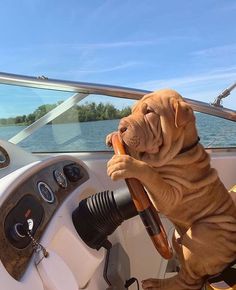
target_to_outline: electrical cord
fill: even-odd
[[[139,287],[139,283],[137,278],[133,277],[127,280],[126,281],[125,285],[124,286],[127,290],[132,284],[136,282],[137,284],[137,290],[141,289]]]
[[[111,286],[111,284],[108,278],[107,274],[109,262],[110,253],[112,246],[112,245],[109,240],[106,239],[103,243],[103,247],[107,250],[105,259],[105,263],[103,271],[103,277],[105,281],[106,281],[109,286]]]

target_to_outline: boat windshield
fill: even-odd
[[[0,116],[0,138],[11,142],[18,145],[31,152],[46,152],[99,151],[110,150],[105,144],[105,136],[112,131],[116,130],[118,125],[119,119],[130,113],[130,108],[135,100],[126,100],[124,105],[124,100],[119,98],[100,95],[81,93],[77,93],[59,90],[52,90],[20,86],[0,84],[0,95],[1,99]]]
[[[0,115],[0,138],[11,142],[20,146],[30,152],[67,152],[104,151],[111,150],[105,144],[105,138],[108,133],[117,130],[118,124],[121,118],[130,114],[132,105],[141,95],[135,94],[131,97],[127,94],[126,98],[113,91],[109,93],[103,90],[92,93],[88,90],[51,89],[38,87],[7,84],[0,84],[0,85],[0,96],[1,100]],[[221,107],[215,108],[213,105],[211,115],[205,113],[207,109],[203,106],[201,110],[201,102],[192,104],[197,108],[196,117],[200,138],[205,147],[209,148],[228,147],[236,147],[236,112],[229,110],[225,112]],[[223,119],[214,115],[214,109],[216,114],[223,116]]]

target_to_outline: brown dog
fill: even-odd
[[[136,178],[141,181],[147,190],[150,198],[156,209],[167,216],[174,224],[179,236],[173,239],[173,244],[181,264],[180,272],[174,277],[169,279],[148,279],[143,282],[143,289],[189,290],[201,288],[207,276],[221,272],[227,265],[236,259],[236,207],[232,198],[218,177],[216,170],[211,168],[209,156],[198,141],[198,135],[195,124],[194,112],[178,93],[172,90],[160,90],[143,97],[133,109],[131,115],[121,119],[118,130],[120,137],[126,145],[131,155],[115,155],[108,163],[108,175],[114,180],[129,178]],[[111,134],[107,138],[107,144],[111,146]]]

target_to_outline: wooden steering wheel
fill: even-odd
[[[169,259],[174,255],[168,241],[166,233],[157,212],[151,202],[143,186],[140,181],[134,178],[129,178],[125,180],[128,187],[135,206],[144,225],[154,245],[161,256],[166,259]],[[114,134],[112,137],[112,144],[115,154],[122,155],[127,154],[123,145],[119,139],[118,134]]]

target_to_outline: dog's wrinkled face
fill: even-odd
[[[194,124],[194,120],[195,120],[193,112],[191,108],[176,91],[167,89],[169,90],[161,90],[144,96],[136,105],[132,110],[132,114],[127,117],[123,118],[120,122],[118,130],[121,138],[128,147],[129,148],[137,152],[144,152],[149,154],[162,155],[162,159],[170,150],[175,144],[176,150],[180,150],[182,147],[184,142],[185,134],[184,130],[185,126],[191,122]]]
[[[131,115],[121,120],[118,129],[123,140],[130,148],[134,149],[139,152],[158,153],[159,149],[163,142],[162,132],[161,127],[160,119],[160,115],[158,111],[158,107],[151,104],[150,100],[147,100],[143,102],[139,102],[133,110]]]

